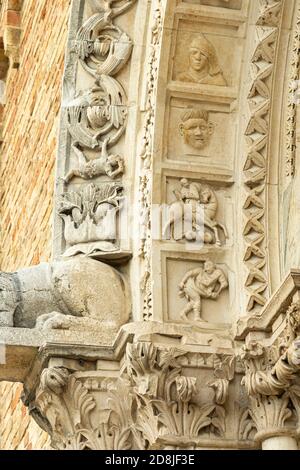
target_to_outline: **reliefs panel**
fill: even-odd
[[[191,242],[190,249],[198,250],[196,244],[200,244],[199,249],[204,245],[211,245],[220,247],[230,243],[228,230],[224,222],[224,218],[231,213],[231,209],[232,203],[230,199],[230,191],[220,186],[209,184],[204,181],[185,178],[178,178],[166,177],[166,192],[167,210],[163,211],[163,239],[178,242]],[[191,245],[195,241],[195,246]]]
[[[175,24],[177,31],[176,45],[174,43],[174,66],[172,74],[172,79],[192,86],[211,85],[221,87],[231,87],[237,85],[241,63],[240,59],[241,55],[241,44],[239,40],[240,33],[237,27],[233,25],[213,25],[200,19],[197,21],[191,16],[190,22],[186,14],[184,18],[178,17]]]
[[[165,151],[167,159],[185,165],[190,162],[194,165],[221,168],[228,171],[232,171],[233,167],[235,135],[234,116],[230,113],[230,109],[229,105],[209,102],[203,102],[194,100],[180,99],[176,97],[170,98],[169,115],[166,125],[168,128],[168,138],[167,147]]]
[[[70,48],[65,71],[63,105],[63,121],[60,146],[61,153],[58,168],[58,195],[57,212],[63,226],[63,239],[60,249],[66,257],[81,253],[109,260],[113,252],[113,259],[123,258],[128,251],[128,239],[125,243],[126,247],[119,246],[121,237],[117,227],[117,216],[120,206],[120,199],[124,194],[124,184],[122,180],[130,164],[128,153],[125,149],[125,140],[128,118],[128,88],[130,69],[130,60],[133,48],[133,40],[127,32],[134,19],[132,8],[136,0],[117,2],[102,0],[97,7],[92,2],[81,2],[83,19],[79,18],[76,11],[72,23],[78,25],[76,29],[71,29]]]
[[[118,223],[119,219],[120,201],[122,200],[123,189],[122,185],[115,183],[106,183],[101,185],[96,185],[92,184],[85,186],[80,190],[64,193],[61,197],[58,212],[64,222],[64,235],[67,247],[64,256],[72,256],[80,253],[88,255],[106,253],[113,253],[120,250],[117,241],[120,237],[118,230],[120,224]]]
[[[232,322],[231,313],[229,281],[233,289],[234,285],[234,278],[228,267],[220,257],[215,256],[188,254],[180,256],[174,252],[163,254],[163,271],[168,279],[167,284],[163,289],[167,289],[167,295],[164,302],[165,321],[180,322],[186,324],[193,324],[201,326],[205,328],[225,328]]]
[[[171,14],[165,18],[161,64],[169,62],[168,70],[160,70],[158,88],[157,124],[155,130],[156,143],[155,148],[153,202],[162,208],[161,239],[154,242],[153,271],[155,286],[162,281],[162,289],[154,293],[154,318],[170,323],[191,324],[200,329],[226,332],[234,320],[237,311],[234,306],[238,298],[236,273],[237,227],[238,215],[235,208],[237,194],[235,185],[237,156],[239,89],[245,40],[245,17],[235,10],[247,10],[248,2],[223,1],[187,2],[176,2],[170,10]]]

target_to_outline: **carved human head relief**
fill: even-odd
[[[181,81],[222,86],[226,86],[227,84],[219,64],[215,48],[206,38],[202,33],[193,39],[187,46],[189,57],[189,69],[180,73],[177,78]]]
[[[180,134],[183,136],[185,144],[186,144],[198,150],[205,148],[209,144],[210,138],[214,131],[214,127],[213,123],[209,121],[209,115],[207,111],[199,109],[192,109],[183,113],[181,117],[181,122],[179,126]]]

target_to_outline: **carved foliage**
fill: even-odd
[[[194,401],[196,390],[196,378],[183,376],[180,364],[180,358],[184,356],[185,352],[175,349],[171,349],[167,351],[160,351],[151,344],[141,343],[136,345],[128,345],[126,366],[128,375],[132,383],[137,397],[138,405],[137,423],[145,438],[149,442],[150,446],[159,440],[170,438],[178,442],[183,438],[193,441],[210,428],[217,434],[223,434],[225,427],[224,421],[225,415],[215,403],[200,405]]]
[[[55,448],[80,450],[84,448],[84,444],[81,431],[91,427],[90,415],[96,404],[92,397],[82,383],[69,373],[68,369],[56,368],[45,369],[42,374],[39,389],[36,396],[36,404],[43,416],[47,418],[51,427],[52,433],[52,444]]]
[[[178,349],[161,350],[150,343],[140,343],[127,346],[122,378],[118,379],[105,379],[102,387],[99,382],[93,386],[94,382],[61,367],[45,369],[42,374],[33,408],[38,411],[39,422],[47,423],[47,431],[51,434],[52,444],[56,449],[95,450],[125,450],[157,448],[167,442],[172,446],[195,445],[204,433],[217,436],[224,436],[226,428],[224,404],[228,397],[228,387],[224,387],[224,382],[233,380],[233,359],[214,356],[216,382],[210,385],[218,390],[213,401],[201,404],[197,398],[197,381],[195,377],[183,375],[182,364],[186,356],[186,352]],[[106,406],[98,402],[99,392],[106,394]],[[222,381],[221,393],[218,380]]]
[[[244,411],[241,419],[240,438],[246,439],[254,427],[258,432],[256,438],[280,432],[293,429],[299,424],[299,382],[297,377],[300,367],[300,338],[295,336],[299,328],[299,306],[294,305],[288,310],[287,333],[285,337],[286,342],[275,343],[272,348],[265,349],[260,343],[253,341],[243,348],[241,356],[246,368],[246,372],[242,382],[249,396],[249,408]]]

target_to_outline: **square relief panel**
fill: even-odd
[[[165,259],[165,267],[167,290],[166,288],[167,295],[165,299],[164,311],[166,316],[165,321],[178,322],[203,327],[217,327],[215,328],[227,327],[232,323],[233,319],[231,303],[231,291],[234,281],[232,273],[226,264],[221,262],[216,262],[207,256],[196,259],[181,259],[177,256],[173,256],[167,255]]]
[[[237,10],[241,10],[242,6],[242,0],[183,0],[182,3],[197,5],[202,5],[215,7],[228,8]]]
[[[172,80],[188,85],[210,85],[217,86],[221,88],[238,86],[240,79],[242,52],[242,48],[243,42],[241,41],[239,28],[235,25],[225,25],[206,22],[195,21],[195,19],[188,21],[180,19],[178,23],[178,27],[176,42],[174,49],[174,59]]]
[[[162,196],[162,202],[167,204],[167,209],[163,216],[162,224],[164,241],[169,242],[178,243],[186,247],[187,251],[200,251],[209,248],[227,247],[232,246],[233,240],[233,222],[234,218],[232,197],[230,188],[221,187],[221,185],[208,183],[204,181],[191,178],[166,177],[164,185],[164,192]]]
[[[168,160],[177,161],[184,163],[194,163],[200,166],[215,166],[229,170],[233,169],[235,137],[235,115],[229,112],[229,107],[207,102],[195,102],[195,100],[181,100],[177,98],[171,98],[169,109],[169,114],[167,126],[165,156]]]

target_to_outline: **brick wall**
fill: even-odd
[[[23,0],[21,15],[21,36],[19,50],[19,69],[10,68],[7,76],[6,89],[6,102],[3,121],[3,142],[0,152],[1,163],[0,172],[1,194],[0,212],[1,216],[0,256],[1,270],[12,271],[19,268],[48,260],[51,254],[51,218],[53,206],[54,172],[60,103],[64,56],[67,34],[67,26],[70,0]],[[0,449],[43,449],[49,445],[47,437],[28,416],[26,408],[19,402],[23,386],[4,383],[0,385]]]

